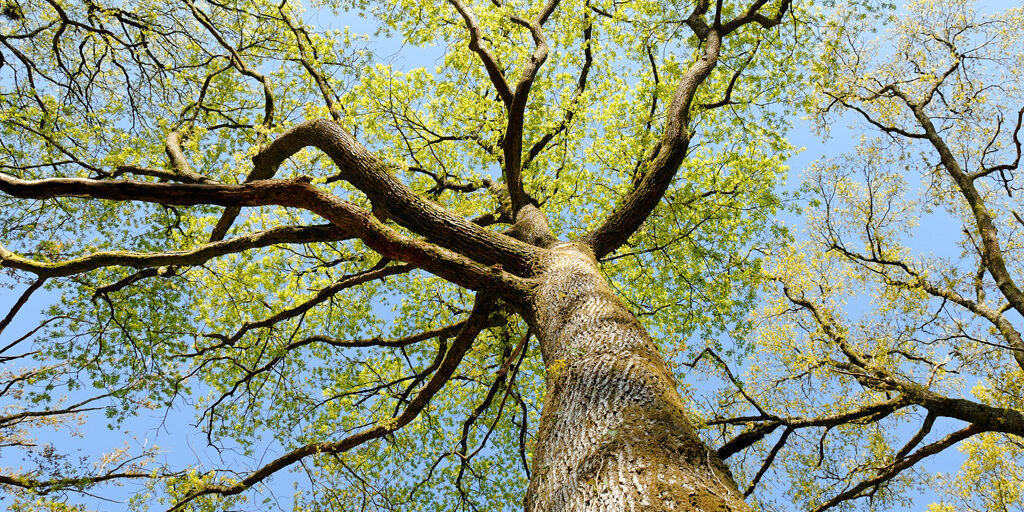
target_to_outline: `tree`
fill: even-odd
[[[979,14],[969,2],[916,2],[885,19],[886,32],[878,42],[873,20],[842,13],[821,29],[825,50],[815,70],[816,92],[812,108],[822,129],[850,122],[863,134],[853,151],[819,161],[806,175],[808,240],[775,254],[766,267],[777,284],[777,297],[760,312],[757,348],[744,387],[722,396],[722,407],[710,421],[741,442],[718,450],[734,468],[741,466],[727,456],[752,445],[742,456],[754,481],[774,473],[803,509],[820,511],[858,504],[872,510],[909,504],[909,497],[930,486],[939,497],[929,510],[1020,510],[1024,505],[1024,453],[1021,442],[1024,437],[1024,344],[1021,340],[1022,213],[1019,200],[1021,148],[1024,11],[1018,8],[994,15]],[[961,455],[937,464],[932,457],[957,447]]]
[[[226,509],[286,469],[301,469],[309,479],[294,500],[313,509],[449,509],[452,495],[463,509],[513,508],[525,491],[527,510],[682,509],[747,510],[729,471],[696,434],[669,364],[649,333],[671,354],[686,353],[685,339],[745,329],[742,316],[753,300],[763,249],[778,233],[764,226],[780,203],[774,191],[785,161],[783,86],[800,59],[802,30],[788,2],[562,2],[332,2],[336,16],[372,15],[381,33],[436,69],[402,69],[400,56],[389,66],[367,38],[314,23],[326,10],[302,12],[298,4],[186,0],[180,5],[141,1],[136,7],[90,0],[80,3],[7,1],[0,27],[1,264],[21,293],[1,329],[37,289],[47,288],[61,297],[39,329],[5,344],[4,413],[5,462],[13,444],[43,458],[38,467],[5,469],[0,483],[25,506],[69,507],[68,496],[109,480],[144,479],[149,485],[132,503]],[[250,460],[248,465],[174,467],[151,460],[160,450],[116,450],[89,468],[27,438],[42,419],[69,429],[75,417],[101,406],[115,425],[142,410],[194,406],[209,446]],[[280,450],[266,462],[258,454],[265,449]]]

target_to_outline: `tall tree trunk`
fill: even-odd
[[[748,511],[730,474],[716,454],[699,440],[688,420],[674,379],[647,332],[611,291],[590,250],[584,245],[566,243],[554,245],[540,267],[541,282],[531,303],[530,322],[539,338],[548,375],[548,385],[536,447],[533,454],[533,472],[525,503],[527,512],[598,511]]]

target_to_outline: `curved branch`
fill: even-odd
[[[27,478],[21,478],[14,476],[0,475],[0,485],[22,488],[28,490],[37,495],[43,495],[64,490],[72,490],[81,491],[83,487],[113,480],[136,479],[152,479],[154,474],[150,471],[128,471],[126,472],[112,472],[99,475],[62,478],[50,480],[38,480]]]
[[[666,112],[666,121],[662,136],[650,153],[648,171],[631,192],[616,208],[596,230],[582,237],[581,241],[590,245],[599,260],[626,242],[631,235],[645,222],[664,195],[687,153],[691,137],[690,128],[690,112],[697,89],[705,82],[717,64],[724,36],[748,24],[755,23],[765,27],[771,27],[780,23],[790,6],[790,0],[782,0],[774,16],[768,17],[758,12],[768,0],[755,0],[743,14],[724,24],[720,24],[721,1],[716,11],[714,27],[709,27],[704,19],[710,6],[708,0],[700,0],[685,22],[704,45],[704,51],[700,58],[685,72],[677,85]]]
[[[938,286],[928,280],[919,272],[903,261],[891,260],[876,256],[866,256],[851,250],[837,243],[833,243],[832,248],[849,259],[864,264],[875,264],[899,268],[913,278],[913,282],[904,282],[896,279],[881,271],[872,269],[880,274],[887,284],[907,289],[919,288],[931,295],[951,302],[978,316],[987,320],[996,328],[1006,341],[1009,350],[1019,366],[1024,370],[1024,339],[1002,312],[993,309],[980,302],[967,299],[954,290]]]
[[[517,275],[526,275],[532,265],[536,248],[482,227],[418,195],[395,177],[379,159],[361,144],[346,130],[335,122],[320,119],[301,123],[282,134],[253,158],[254,166],[253,173],[273,175],[274,171],[285,159],[306,147],[315,147],[328,155],[339,169],[339,176],[367,195],[375,208],[387,212],[388,216],[400,225],[447,249],[461,253],[485,265],[499,264]]]
[[[364,443],[384,436],[400,429],[416,418],[433,397],[449,380],[478,335],[487,326],[488,316],[494,305],[493,298],[478,295],[472,312],[432,377],[420,390],[401,414],[337,441],[312,443],[293,450],[255,471],[234,485],[226,486],[212,486],[193,491],[172,507],[170,511],[180,510],[192,501],[201,496],[214,494],[226,496],[238,494],[268,478],[275,473],[307,457],[322,454],[340,454]]]
[[[756,23],[764,28],[771,28],[779,24],[791,5],[791,0],[783,0],[774,15],[770,17],[759,12],[761,7],[765,5],[768,0],[755,0],[744,13],[729,21],[721,25],[722,35],[726,35],[741,27],[752,23]]]
[[[278,5],[278,10],[284,23],[293,33],[299,53],[299,61],[307,72],[314,80],[327,106],[332,118],[336,121],[341,121],[343,110],[336,100],[337,94],[331,87],[323,73],[318,70],[309,56],[310,50],[307,45],[309,36],[305,29],[295,24],[285,12],[285,3]]]
[[[923,447],[911,455],[881,469],[876,477],[866,480],[836,496],[815,508],[812,512],[822,512],[842,502],[864,496],[864,491],[880,483],[890,480],[903,471],[911,467],[922,459],[940,452],[976,434],[985,431],[976,425],[970,425],[948,435],[940,440]]]
[[[972,179],[990,174],[996,172],[1004,173],[1006,171],[1012,171],[1017,169],[1021,161],[1022,149],[1022,145],[1019,136],[1024,120],[1024,107],[1018,111],[1016,126],[1012,135],[1012,140],[1014,144],[1016,157],[1012,163],[1006,164],[1002,164],[984,168],[976,174],[972,175]]]
[[[557,127],[546,133],[536,142],[532,145],[522,165],[523,170],[528,168],[534,160],[556,136],[567,129],[575,116],[575,109],[583,93],[586,89],[589,73],[592,67],[593,61],[592,41],[593,37],[593,22],[588,15],[588,22],[583,31],[583,42],[584,62],[579,74],[576,87],[569,101],[562,120]]]
[[[182,140],[182,134],[177,130],[173,130],[168,135],[165,141],[165,151],[175,173],[181,176],[178,180],[193,183],[215,183],[212,179],[194,172],[189,165],[181,148]]]
[[[250,67],[244,62],[236,49],[228,43],[206,14],[200,11],[191,0],[184,0],[194,17],[216,40],[230,54],[229,59],[232,64],[240,73],[257,81],[261,84],[264,96],[264,117],[262,123],[264,128],[272,127],[275,113],[274,99],[268,78]],[[261,145],[265,139],[265,135],[261,134],[258,137],[257,145]]]
[[[504,159],[503,168],[511,202],[511,211],[515,214],[524,206],[535,202],[529,196],[524,189],[522,176],[523,164],[523,138],[525,110],[534,81],[541,67],[547,59],[549,48],[547,40],[541,28],[543,24],[558,5],[560,0],[549,0],[541,11],[533,20],[528,21],[513,17],[512,21],[528,29],[535,44],[535,49],[525,67],[511,99],[507,105],[508,115],[502,146]]]
[[[259,206],[272,205],[301,208],[321,216],[345,232],[357,237],[382,256],[414,265],[451,282],[472,290],[487,289],[514,302],[530,287],[528,282],[504,271],[499,263],[489,268],[461,255],[426,242],[407,237],[384,225],[369,212],[354,204],[322,191],[303,180],[264,180],[242,185],[180,184],[125,181],[112,182],[86,179],[64,178],[25,181],[0,173],[0,191],[21,198],[83,197],[97,199],[142,201],[162,204],[183,205]],[[503,255],[484,245],[483,241],[496,239],[507,247],[536,249],[512,239],[480,228],[432,203],[433,209],[445,212],[445,219],[453,218],[472,227],[478,243],[475,252],[495,261]],[[451,243],[464,235],[450,226],[443,233]],[[521,268],[528,268],[530,259],[509,261],[511,267],[521,261]],[[421,204],[428,201],[413,195]],[[421,211],[419,216],[429,215]]]
[[[466,321],[461,321],[453,324],[425,331],[399,338],[384,338],[378,337],[350,340],[343,340],[319,335],[315,335],[294,341],[285,346],[285,350],[290,350],[314,343],[321,343],[335,347],[348,348],[387,347],[403,347],[435,338],[448,338],[457,334],[466,325]],[[487,325],[493,327],[493,323]]]
[[[897,126],[889,125],[883,123],[877,120],[868,112],[858,106],[828,92],[824,93],[833,99],[833,105],[836,103],[859,114],[869,123],[890,136],[897,134],[901,136],[913,139],[923,139],[927,136],[922,133],[911,132]],[[893,86],[888,86],[879,91],[872,93],[870,99],[874,99],[881,96],[888,90],[893,88]],[[857,98],[862,100],[864,98]]]
[[[1024,413],[1018,410],[984,404],[961,398],[949,398],[930,390],[926,387],[900,378],[876,364],[872,363],[869,357],[854,351],[843,333],[841,328],[833,324],[833,317],[817,305],[806,299],[796,296],[784,286],[784,291],[790,301],[810,312],[813,317],[824,333],[838,345],[850,362],[836,365],[839,369],[851,372],[863,386],[877,391],[898,393],[906,402],[918,405],[939,416],[953,418],[976,425],[985,430],[1009,434],[1024,438]]]
[[[733,74],[728,83],[722,99],[711,103],[702,103],[700,107],[707,110],[710,110],[737,103],[731,98],[736,84],[744,71],[750,64],[756,56],[761,43],[761,39],[757,39],[754,47],[750,52],[749,56],[738,68]]]
[[[215,39],[229,54],[229,63],[240,73],[259,82],[262,86],[264,98],[264,115],[261,125],[263,130],[257,131],[256,146],[263,146],[267,141],[266,133],[274,125],[275,108],[273,95],[269,79],[246,64],[236,49],[228,43],[206,14],[199,10],[191,0],[184,0],[186,4],[194,17]],[[215,227],[210,238],[211,242],[222,239],[230,228],[240,211],[237,207],[228,207]],[[274,174],[262,176],[256,174],[254,169],[245,179],[246,183],[263,179],[270,179]]]
[[[867,419],[876,419],[886,416],[907,405],[907,401],[898,397],[886,401],[871,404],[852,410],[829,415],[808,418],[798,417],[790,417],[782,418],[771,416],[763,416],[764,422],[748,428],[720,447],[717,452],[723,460],[756,443],[773,432],[780,426],[795,429],[813,427],[831,427]],[[730,420],[709,421],[709,425],[731,422]],[[749,420],[744,419],[744,424]]]
[[[409,265],[396,265],[375,268],[339,279],[330,285],[317,292],[313,297],[294,306],[276,313],[260,320],[246,322],[230,336],[219,334],[205,334],[206,337],[216,339],[222,342],[208,347],[202,347],[194,353],[184,354],[183,357],[192,357],[200,355],[216,348],[233,345],[245,335],[250,330],[272,326],[282,321],[304,314],[316,306],[328,300],[343,290],[382,278],[407,272],[413,268]],[[289,345],[302,346],[294,343]]]
[[[31,296],[31,295],[43,285],[48,277],[38,277],[20,296],[4,318],[0,322],[0,335],[4,331]],[[5,250],[0,244],[0,262],[2,264]],[[12,346],[9,345],[0,349],[0,355]]]
[[[489,77],[504,105],[508,108],[512,102],[513,94],[495,55],[483,44],[483,35],[475,14],[472,9],[460,0],[448,0],[463,19],[469,34],[468,48],[478,55],[482,62]]]
[[[704,53],[683,75],[675,90],[668,108],[666,122],[662,136],[653,150],[648,172],[634,189],[605,220],[597,229],[581,238],[591,246],[597,259],[601,259],[621,245],[640,227],[663,197],[687,153],[691,135],[689,131],[690,111],[697,89],[703,84],[717,64],[721,48],[722,39],[716,30],[708,30]]]
[[[280,244],[299,244],[345,240],[354,236],[344,229],[329,225],[279,227],[226,240],[207,244],[185,251],[155,252],[151,253],[124,251],[99,252],[66,261],[50,262],[35,261],[16,255],[0,245],[0,266],[26,271],[41,277],[59,277],[68,276],[104,267],[118,266],[138,268],[149,268],[163,266],[195,266],[219,256]]]

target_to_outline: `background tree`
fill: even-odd
[[[292,500],[309,509],[444,509],[518,509],[525,491],[527,510],[746,508],[726,468],[695,434],[666,354],[677,359],[688,352],[686,341],[745,327],[739,320],[752,302],[762,254],[777,234],[765,225],[779,203],[773,191],[790,148],[781,137],[785,110],[776,105],[804,48],[788,1],[710,2],[551,0],[544,2],[332,2],[305,13],[293,3],[195,1],[111,3],[7,2],[0,17],[0,261],[18,298],[0,330],[41,287],[61,296],[38,329],[4,339],[4,465],[14,449],[43,457],[47,464],[5,467],[0,482],[21,507],[70,507],[74,491],[99,494],[102,481],[143,478],[148,484],[130,499],[132,506],[227,509],[236,501],[273,499],[268,478],[295,469],[304,479]],[[221,464],[146,462],[159,448],[115,450],[94,462],[53,464],[61,450],[31,441],[12,418],[57,422],[59,429],[100,406],[115,426],[151,409],[194,408],[207,444],[221,454]],[[373,17],[381,39],[365,38],[330,26],[330,13]]]
[[[727,443],[717,452],[752,482],[776,482],[785,500],[762,500],[764,509],[790,510],[795,497],[799,508],[817,511],[858,507],[878,511],[907,505],[926,488],[939,495],[929,510],[1021,510],[1024,505],[1024,343],[1020,340],[1024,303],[1021,299],[1023,212],[1020,201],[1021,126],[1024,107],[1020,70],[1024,68],[1024,13],[1019,7],[993,16],[975,12],[970,2],[916,2],[882,19],[884,34],[873,33],[876,20],[843,11],[821,31],[826,50],[816,65],[814,107],[819,125],[826,130],[851,121],[863,133],[852,152],[820,161],[806,175],[808,240],[772,256],[768,272],[777,282],[777,299],[762,311],[756,354],[741,388],[724,393],[708,424],[718,425]]]

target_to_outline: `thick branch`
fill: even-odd
[[[328,120],[314,120],[297,125],[280,136],[254,157],[254,174],[271,174],[287,158],[305,147],[313,146],[328,154],[339,170],[339,175],[369,197],[375,208],[386,211],[389,217],[402,226],[442,246],[465,255],[485,265],[499,264],[518,275],[525,275],[532,264],[535,248],[476,225],[470,221],[418,195],[390,173],[386,166],[341,126]]]
[[[667,111],[667,119],[663,134],[657,145],[647,173],[637,186],[597,229],[581,239],[592,247],[596,257],[600,259],[624,243],[644,222],[660,201],[682,163],[688,149],[691,135],[689,131],[690,111],[695,93],[717,64],[722,42],[718,33],[712,29],[707,35],[704,53],[684,74],[676,88]]]
[[[165,151],[171,164],[173,170],[182,177],[177,180],[194,183],[213,183],[213,180],[194,172],[189,165],[181,148],[182,140],[182,136],[179,131],[175,130],[169,133],[165,141]]]
[[[890,388],[900,393],[909,401],[925,408],[930,412],[940,416],[950,417],[976,425],[981,429],[1013,435],[1024,439],[1024,413],[1014,409],[987,405],[960,398],[950,398],[931,391],[923,386],[911,383],[897,383]]]
[[[301,208],[320,215],[342,230],[359,238],[371,248],[387,258],[411,264],[471,290],[488,289],[502,297],[515,301],[529,284],[497,267],[488,268],[462,256],[429,243],[407,237],[384,225],[369,212],[300,180],[281,181],[265,180],[243,185],[174,184],[63,178],[25,181],[0,173],[0,190],[15,197],[40,199],[56,197],[82,197],[98,199],[143,201],[161,204],[186,205],[214,204],[224,206],[255,206],[274,205]],[[475,230],[507,242],[506,246],[531,247],[506,237],[473,226]],[[459,233],[449,226],[448,240],[458,240]],[[454,216],[436,205],[432,206],[437,209],[468,224],[466,220]],[[494,254],[480,248],[481,253],[494,258]]]
[[[207,244],[187,251],[178,251],[147,253],[124,251],[99,252],[70,260],[55,262],[44,262],[27,259],[14,254],[0,246],[0,265],[33,273],[41,277],[63,277],[104,267],[119,266],[138,268],[149,268],[163,266],[192,266],[199,265],[215,257],[278,244],[298,244],[344,240],[353,237],[343,229],[330,225],[317,225],[300,227],[292,226],[275,228],[230,239]]]

